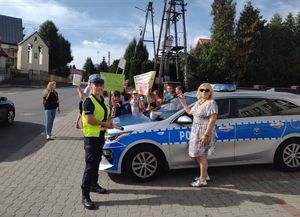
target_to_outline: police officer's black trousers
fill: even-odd
[[[83,195],[89,195],[90,190],[91,186],[96,186],[98,181],[98,172],[102,154],[102,150],[104,143],[104,132],[102,133],[101,131],[99,139],[98,137],[85,137],[84,140],[85,160],[86,164],[83,176],[82,185],[82,187],[81,185]]]

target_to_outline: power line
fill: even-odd
[[[99,1],[76,1],[76,4],[72,1],[69,2],[73,4],[72,5],[64,4],[59,4],[44,2],[27,1],[27,2],[10,1],[8,2],[0,2],[0,6],[16,6],[14,5],[21,6],[48,7],[55,7],[59,6],[68,7],[95,7],[99,8],[104,7],[116,7],[116,5],[121,5],[122,9],[124,7],[132,7],[135,3],[139,2],[140,4],[140,1],[132,1],[128,2],[122,1],[106,1],[99,3]]]

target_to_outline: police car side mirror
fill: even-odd
[[[154,121],[158,119],[160,117],[161,113],[159,112],[151,111],[149,115],[150,120]]]
[[[180,117],[179,117],[176,122],[178,124],[192,124],[192,120],[189,116],[185,115],[184,115]]]

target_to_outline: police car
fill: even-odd
[[[282,170],[289,171],[296,171],[300,169],[300,96],[294,94],[263,91],[225,91],[215,93],[215,99],[218,105],[218,119],[215,126],[217,139],[216,148],[216,155],[209,157],[209,166],[219,166],[273,163]],[[116,130],[109,130],[99,170],[111,173],[124,174],[138,181],[145,182],[154,179],[166,168],[173,169],[198,167],[194,159],[188,157],[188,144],[192,122],[192,117],[186,114],[179,102],[176,98],[158,108],[147,117],[142,114],[138,116],[124,115],[114,119],[115,123],[124,127],[124,131]],[[196,92],[185,93],[187,104],[191,106],[197,101]]]

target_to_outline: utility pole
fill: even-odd
[[[146,11],[143,10],[137,7],[136,8],[145,12],[146,12],[146,16],[145,20],[144,27],[141,33],[141,37],[140,40],[142,40],[144,42],[148,42],[153,43],[154,61],[155,69],[156,67],[157,62],[156,57],[157,56],[156,53],[155,39],[154,26],[154,16],[153,5],[153,1],[149,1],[149,2],[147,6]],[[148,19],[149,15],[151,16],[152,32],[152,40],[145,40],[145,34],[147,27]],[[135,54],[136,55],[137,50],[137,46],[136,45]],[[136,42],[139,43],[139,42],[140,41]]]
[[[188,58],[187,47],[187,43],[186,32],[185,15],[185,10],[186,12],[185,6],[188,5],[183,2],[185,1],[182,1],[181,4],[182,15],[183,21],[183,31],[184,37],[183,35],[184,43],[184,59],[185,63],[184,70],[184,78],[185,88],[188,89],[188,81],[187,83],[188,77],[188,73],[187,75],[188,67],[188,63],[187,56]]]
[[[174,25],[175,37],[175,47],[178,48],[178,39],[177,22],[180,15],[180,13],[177,13],[176,10],[176,4],[172,4],[174,13],[171,19],[171,21],[172,21]],[[180,79],[180,70],[179,65],[178,52],[179,50],[177,49],[175,50],[176,54],[175,58],[176,68],[176,73],[177,81],[181,80]]]
[[[164,1],[164,6],[162,18],[160,29],[159,36],[158,44],[156,54],[157,55],[156,59],[157,61],[158,57],[160,49],[161,37],[163,29],[163,24],[165,20],[166,10],[167,4],[167,0]]]
[[[168,4],[170,5],[167,11],[165,11],[163,12],[167,14],[166,15],[167,19],[166,20],[166,24],[164,36],[163,45],[161,52],[160,66],[159,71],[159,77],[158,79],[161,90],[162,88],[162,77],[164,73],[165,66],[165,62],[166,46],[170,25],[170,19],[171,13],[170,15],[171,7],[171,3]],[[162,27],[165,20],[165,19],[162,19]],[[171,0],[172,3],[173,0]],[[163,16],[164,18],[164,15]],[[159,40],[160,42],[160,39]]]
[[[184,84],[187,89],[187,47],[186,36],[185,13],[186,9],[185,8],[186,5],[183,0],[165,0],[164,10],[162,18],[157,51],[157,57],[156,59],[160,60],[159,79],[159,85],[162,86],[163,78],[168,67],[169,62],[175,60],[176,68],[176,75],[177,81],[180,81],[180,72],[179,59],[185,59],[184,76]],[[178,33],[179,21],[181,21],[181,27],[183,30],[183,45],[180,45],[179,40]],[[173,48],[171,38],[175,40],[175,45]],[[170,33],[172,28],[174,36]],[[162,33],[164,29],[164,35],[162,39]],[[162,47],[160,46],[162,40]]]

